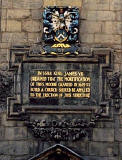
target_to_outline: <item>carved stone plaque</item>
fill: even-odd
[[[29,103],[32,104],[53,105],[79,105],[83,104],[92,105],[98,105],[98,97],[97,95],[99,91],[99,70],[98,65],[92,64],[94,65],[89,65],[77,63],[65,64],[67,63],[58,63],[50,64],[52,63],[47,63],[45,64],[39,64],[38,66],[33,64],[34,65],[28,65],[30,69],[29,71],[27,71],[29,79],[27,80],[29,83]],[[26,91],[28,91],[28,88],[26,87]],[[35,69],[31,69],[32,67],[34,68],[35,66]],[[44,69],[47,68],[47,70]]]
[[[95,127],[97,121],[102,117],[109,118],[111,109],[110,104],[118,110],[120,106],[119,100],[121,96],[120,89],[120,80],[119,74],[113,73],[113,57],[112,50],[105,48],[95,48],[89,53],[85,54],[78,51],[78,22],[79,14],[77,8],[59,7],[48,7],[44,9],[43,18],[44,33],[43,36],[43,45],[37,44],[30,46],[24,46],[14,47],[10,50],[9,65],[9,69],[14,72],[14,96],[8,98],[8,119],[12,119],[24,120],[27,127],[31,129],[35,137],[37,137],[44,141],[70,141],[79,140],[83,137],[88,136],[91,128]]]
[[[25,112],[30,110],[35,112],[39,109],[40,113],[45,111],[52,110],[52,112],[56,112],[60,110],[75,110],[85,110],[98,109],[101,105],[105,107],[108,106],[109,103],[107,99],[110,99],[109,94],[109,85],[107,85],[108,81],[108,74],[111,70],[111,58],[112,58],[110,50],[97,49],[88,55],[80,55],[76,58],[61,57],[53,58],[44,58],[36,56],[34,58],[29,56],[29,48],[25,48],[21,49],[13,48],[10,55],[10,69],[15,71],[15,86],[14,90],[15,96],[8,99],[8,108],[9,118],[13,115],[19,116],[19,114],[21,111]]]

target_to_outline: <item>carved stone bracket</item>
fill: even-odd
[[[105,112],[106,111],[102,108],[100,108],[96,113],[95,112],[88,123],[88,121],[84,119],[80,119],[64,120],[55,120],[51,121],[41,120],[43,121],[37,120],[30,120],[28,116],[28,118],[23,116],[23,120],[25,120],[25,124],[32,132],[34,136],[34,137],[39,138],[43,141],[63,141],[74,141],[81,140],[81,139],[86,137],[90,137],[92,130],[96,125],[97,122],[104,116]]]

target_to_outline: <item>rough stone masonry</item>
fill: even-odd
[[[80,50],[83,54],[90,52],[92,48],[110,48],[114,50],[114,67],[113,72],[119,72],[122,76],[122,0],[55,0],[0,0],[0,160],[26,160],[31,157],[39,153],[54,144],[50,141],[45,143],[40,141],[39,139],[35,139],[25,126],[23,121],[9,121],[6,119],[7,97],[12,96],[13,92],[13,74],[8,71],[9,55],[10,49],[12,46],[31,45],[35,43],[42,42],[42,34],[43,28],[42,21],[42,14],[44,6],[77,6],[80,10],[80,23],[79,27],[80,29],[79,38],[81,43]],[[93,130],[93,134],[90,140],[86,139],[81,141],[75,142],[61,142],[81,155],[84,160],[122,160],[122,100],[120,100],[120,109],[117,111],[113,108],[112,112],[113,120],[107,121],[99,121],[96,126]]]

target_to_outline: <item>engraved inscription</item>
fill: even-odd
[[[86,76],[84,72],[80,71],[53,71],[35,70],[30,76],[29,93],[29,97],[32,98],[40,98],[38,99],[45,98],[90,98],[90,94],[91,90],[90,87],[91,83],[91,79],[90,76]]]

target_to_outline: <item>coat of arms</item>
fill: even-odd
[[[79,19],[79,15],[78,8],[64,7],[59,7],[53,6],[55,7],[48,7],[44,9],[43,16],[43,25],[44,29],[43,33],[43,37],[45,44],[44,48],[43,46],[44,51],[43,54],[56,55],[77,55],[78,53],[78,33]]]

